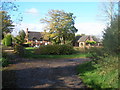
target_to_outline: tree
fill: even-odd
[[[2,31],[2,38],[4,38],[4,35],[8,33],[11,33],[14,26],[14,25],[11,24],[13,23],[9,14],[8,16],[6,11],[0,11],[0,17],[2,17],[2,20],[0,20],[0,28]]]
[[[85,36],[85,34],[78,34],[75,36]]]
[[[118,29],[119,25],[118,22],[120,21],[120,17],[118,13],[119,13],[115,8],[116,2],[114,2],[111,0],[111,2],[108,2],[107,5],[104,5],[104,11],[103,9],[104,14],[107,18],[107,21],[109,21],[109,23],[103,33],[103,44],[106,50],[107,51],[111,53],[111,52],[118,53],[120,50],[120,43],[118,41],[119,36],[120,38],[120,33]],[[119,2],[116,3],[119,4]]]
[[[120,51],[120,41],[119,43],[120,31],[119,32],[118,28],[119,23],[118,25],[119,22],[117,21],[120,21],[120,17],[119,19],[120,16],[116,17],[111,23],[111,26],[108,26],[105,30],[103,37],[103,42],[104,46],[108,52],[109,51],[111,53],[119,53]]]
[[[108,27],[111,23],[113,19],[114,21],[114,19],[117,15],[118,13],[117,9],[117,5],[118,1],[117,3],[118,0],[116,0],[116,3],[115,0],[111,0],[108,2],[102,2],[101,5],[102,5],[101,8],[101,14],[103,15],[101,15],[106,23],[107,23]],[[107,0],[103,0],[105,1]]]
[[[14,38],[14,42],[21,45],[22,44],[25,42],[25,38],[26,34],[25,34],[24,30],[22,30],[18,33],[20,34],[18,35]]]
[[[17,23],[21,21],[22,21],[22,17],[20,16],[21,14],[22,13],[18,12],[18,7],[20,6],[16,4],[13,2],[17,0],[3,0],[1,1],[0,2],[0,33],[2,33],[2,34],[2,40],[4,38],[4,34],[3,33],[4,33],[8,32],[6,33],[10,32],[8,33],[12,32],[13,28],[12,26],[11,26],[13,22]],[[16,10],[16,14],[14,14],[19,16],[15,19],[17,20],[11,20],[12,12],[15,12]]]
[[[50,10],[48,13],[49,18],[47,18],[40,20],[44,23],[47,23],[48,24],[47,28],[48,26],[47,31],[48,29],[49,33],[50,40],[57,44],[63,44],[61,43],[65,44],[67,40],[72,41],[72,40],[75,35],[75,34],[78,30],[74,27],[74,22],[75,24],[74,19],[75,21],[75,16],[73,16],[73,13],[68,13],[63,11],[57,10]]]

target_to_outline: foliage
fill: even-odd
[[[24,30],[21,30],[19,33],[20,38],[24,41],[26,34]]]
[[[14,48],[15,54],[19,55],[20,56],[24,56],[25,54],[25,50],[23,46],[18,44],[15,44]]]
[[[25,42],[25,38],[26,34],[25,34],[24,30],[22,30],[18,33],[20,34],[15,37],[14,38],[14,42],[21,45]]]
[[[120,16],[116,17],[113,14],[114,7],[114,3],[113,5],[112,2],[110,2],[111,6],[110,7],[112,8],[108,8],[108,11],[106,7],[105,10],[106,8],[105,12],[110,15],[107,15],[110,20],[110,24],[105,30],[103,37],[103,44],[104,48],[91,48],[89,51],[89,52],[93,58],[93,61],[85,63],[85,64],[79,66],[78,69],[79,74],[80,72],[79,76],[83,79],[83,82],[87,84],[89,87],[94,88],[118,88],[119,83],[118,76],[119,76],[118,71],[118,62],[119,64],[118,60],[119,54],[118,56],[120,49],[120,42],[117,42],[120,40],[118,40],[120,36],[120,32],[118,30],[119,24],[118,24],[120,20],[119,17]],[[109,14],[110,13],[112,14]]]
[[[3,67],[9,66],[8,65],[9,63],[7,54],[4,52],[2,52],[2,58],[0,58],[0,63],[2,66]]]
[[[0,58],[0,64],[3,66],[1,67],[5,67],[8,66],[9,62],[8,63],[8,58]]]
[[[96,44],[96,41],[93,41],[87,40],[86,43],[92,45]]]
[[[110,57],[103,58],[97,62],[100,64],[96,64],[93,62],[89,62],[79,65],[79,67],[77,69],[79,73],[79,75],[83,80],[84,83],[88,85],[88,87],[93,88],[118,88],[118,57],[116,56],[108,56]]]
[[[75,16],[73,16],[73,13],[68,13],[63,11],[57,10],[52,10],[48,12],[48,15],[51,17],[49,18],[42,19],[42,21],[48,24],[47,28],[49,31],[49,36],[50,40],[54,42],[55,44],[59,44],[61,43],[65,44],[66,42],[64,41],[68,40],[72,41],[73,37],[74,37],[76,32],[77,32],[77,30],[74,26],[74,22]]]
[[[119,53],[120,51],[120,43],[118,39],[119,39],[120,35],[120,31],[118,31],[118,21],[120,18],[115,17],[117,18],[115,20],[111,22],[111,26],[107,27],[105,30],[103,38],[104,38],[103,41],[103,42],[105,49],[111,53]]]
[[[11,34],[7,34],[2,41],[2,44],[6,46],[11,46],[12,44],[12,38]]]
[[[67,59],[74,58],[84,58],[89,54],[85,53],[74,53],[70,55],[46,55],[36,54],[34,53],[35,49],[38,49],[34,47],[28,47],[24,49],[27,49],[25,50],[26,52],[24,57],[27,58],[39,58],[52,59],[57,59],[62,58],[66,59],[67,57]]]
[[[6,11],[0,11],[0,17],[2,17],[2,20],[0,22],[0,28],[2,31],[1,30],[2,34],[2,38],[4,38],[5,34],[12,32],[13,27],[15,26],[11,24],[13,23],[10,16],[11,15],[8,15]]]
[[[107,57],[109,54],[103,49],[105,48],[100,47],[102,48],[91,47],[89,50],[88,48],[89,58],[91,58],[96,61],[97,60],[102,59],[100,58]]]
[[[17,14],[17,17],[13,20],[11,20],[18,24],[20,23],[18,22],[21,22],[23,18],[21,15],[23,14],[19,11],[19,5],[16,3],[14,2],[18,0],[2,0],[1,3],[0,7],[0,11],[4,11],[9,12],[8,15],[11,16],[11,13],[14,12],[16,16]]]
[[[74,51],[73,47],[69,45],[48,45],[44,46],[41,46],[37,49],[35,51],[36,54],[49,55],[53,55],[51,54],[56,55],[65,55],[72,54]]]
[[[85,36],[85,34],[78,34],[75,36]]]

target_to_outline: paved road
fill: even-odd
[[[18,88],[83,88],[87,87],[85,86],[80,78],[78,78],[76,70],[77,65],[86,61],[89,61],[89,59],[85,59],[80,58],[82,59],[65,59],[67,60],[59,59],[49,59],[44,60],[44,59],[39,60],[29,59],[19,59],[16,61],[21,61],[11,65],[11,67],[15,67],[14,68],[10,68],[15,71],[16,77],[16,83]]]

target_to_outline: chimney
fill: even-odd
[[[26,30],[26,34],[28,34],[28,27]]]

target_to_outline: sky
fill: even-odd
[[[13,33],[15,36],[19,30],[26,30],[27,27],[29,30],[30,31],[44,31],[44,26],[45,28],[46,24],[40,22],[40,19],[47,17],[47,12],[52,9],[57,10],[64,10],[65,12],[69,12],[73,13],[74,16],[76,16],[75,22],[75,26],[78,30],[79,31],[75,34],[82,34],[91,35],[102,36],[102,31],[104,30],[105,26],[104,22],[101,21],[99,16],[100,12],[99,6],[100,4],[100,2],[16,2],[17,5],[19,5],[18,11],[16,12],[12,12],[11,14],[12,20],[16,21],[13,23],[17,26],[16,27]],[[19,16],[18,17],[18,13],[21,13],[21,15],[23,18],[22,22],[18,24],[16,20]]]

